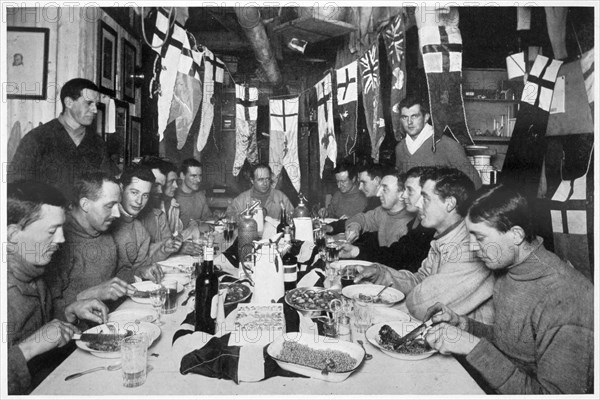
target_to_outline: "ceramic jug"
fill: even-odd
[[[277,244],[272,242],[264,241],[255,243],[254,254],[249,258],[253,261],[243,263],[244,272],[255,288],[251,303],[269,303],[276,302],[285,295],[284,286],[284,271],[282,259],[277,249]]]

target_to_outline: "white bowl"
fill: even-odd
[[[313,378],[330,382],[342,382],[359,367],[363,360],[365,355],[365,350],[360,346],[354,343],[308,333],[295,332],[291,332],[277,338],[267,347],[267,352],[277,363],[282,369]],[[285,340],[293,341],[308,346],[312,349],[319,350],[337,350],[348,354],[357,361],[350,370],[342,372],[330,372],[324,376],[321,369],[314,368],[292,363],[279,359],[283,346]]]
[[[410,332],[421,324],[421,322],[414,320],[412,321],[390,321],[378,323],[372,326],[366,331],[365,335],[368,341],[388,356],[398,359],[410,361],[415,361],[427,358],[436,353],[438,351],[431,349],[422,353],[414,354],[402,353],[384,348],[379,342],[379,331],[383,325],[388,325],[402,337]]]
[[[350,299],[358,298],[360,294],[367,296],[376,296],[384,287],[383,285],[371,284],[356,284],[354,285],[347,286],[342,289],[342,294],[346,297]],[[404,299],[405,297],[404,293],[389,286],[381,295],[380,302],[373,303],[374,306],[379,307],[390,307]]]

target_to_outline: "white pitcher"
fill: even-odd
[[[245,273],[252,282],[254,286],[254,292],[251,303],[269,303],[276,302],[285,295],[284,286],[284,278],[283,263],[277,248],[277,244],[264,241],[255,243],[253,258],[253,262],[242,263]]]

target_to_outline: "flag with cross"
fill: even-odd
[[[392,77],[390,97],[392,126],[396,140],[401,140],[404,136],[401,126],[399,103],[406,97],[406,71],[405,42],[405,26],[402,13],[393,18],[384,30],[383,33],[384,42],[387,50],[387,56],[388,64],[392,73]]]
[[[345,157],[354,152],[354,146],[356,142],[357,130],[356,124],[357,120],[358,87],[357,80],[357,62],[356,60],[341,68],[336,70],[336,89],[337,111],[340,121],[340,142],[343,146],[343,152],[342,156]]]
[[[296,191],[300,192],[300,168],[298,156],[298,116],[299,96],[286,99],[272,99],[269,101],[270,119],[269,163],[273,173],[274,179],[274,185],[279,180],[282,168],[284,167]]]
[[[331,73],[327,73],[325,77],[314,86],[317,94],[317,103],[318,125],[319,139],[320,177],[322,175],[326,159],[329,158],[335,169],[337,154],[337,145],[335,137],[333,114],[332,83],[332,78]]]
[[[546,132],[548,124],[549,114],[555,84],[562,62],[538,55],[527,78],[509,145],[500,178],[501,182],[517,185],[528,195],[536,197],[545,154],[547,146],[546,139]]]
[[[385,126],[383,122],[383,111],[380,102],[380,81],[379,58],[379,48],[377,40],[365,53],[359,60],[359,66],[362,83],[362,90],[364,109],[366,119],[366,123],[369,133],[371,141],[371,156],[376,163],[379,158],[379,148],[385,136]]]
[[[258,91],[257,87],[250,87],[246,85],[236,85],[236,132],[235,155],[233,166],[233,176],[238,175],[246,159],[252,164],[258,162],[258,150],[257,145],[256,130]]]
[[[418,6],[415,10],[415,18],[417,22],[419,41],[427,80],[430,108],[430,113],[434,130],[433,150],[435,151],[435,145],[445,132],[452,132],[452,137],[463,145],[470,145],[474,143],[467,126],[462,91],[462,38],[458,27],[459,17],[457,8],[439,9],[433,13]]]
[[[205,48],[203,54],[204,70],[203,91],[200,126],[198,136],[196,147],[198,152],[202,150],[206,144],[213,123],[214,113],[214,99],[215,87],[217,84],[222,85],[224,74],[224,63],[216,57],[211,51]]]

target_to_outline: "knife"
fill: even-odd
[[[98,334],[90,333],[74,334],[73,337],[74,340],[80,340],[84,342],[99,343],[106,343],[117,342],[127,337],[132,335],[133,333],[132,331],[128,331],[124,334],[111,334],[113,333],[106,334]]]
[[[394,347],[398,348],[408,342],[413,340],[421,335],[434,324],[431,318],[418,326],[407,334],[402,337],[396,342],[394,343]]]
[[[135,290],[130,296],[130,297],[145,298],[150,298],[151,291],[145,291]]]

